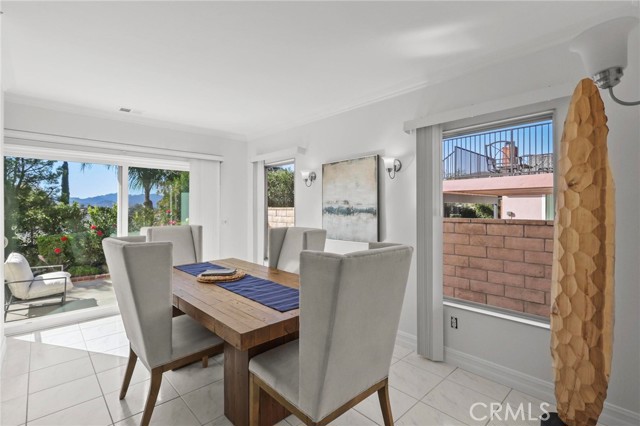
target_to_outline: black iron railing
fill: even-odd
[[[498,176],[506,176],[526,174],[549,173],[553,172],[553,134],[552,121],[548,120],[539,123],[447,138],[443,140],[443,176],[444,180]]]

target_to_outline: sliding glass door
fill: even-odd
[[[6,322],[39,317],[93,307],[114,305],[115,301],[107,273],[107,269],[101,243],[104,238],[117,235],[117,187],[116,166],[18,157],[4,157],[5,209],[4,226],[6,255],[19,260],[32,269],[36,276],[49,273],[68,272],[73,285],[64,304],[58,303],[59,297],[33,302],[29,291],[29,282],[12,284],[5,292],[11,303],[7,308]],[[22,292],[19,286],[25,286]],[[19,295],[24,298],[15,299]],[[16,277],[26,279],[30,277]]]
[[[100,312],[116,311],[116,301],[102,249],[102,239],[122,234],[137,235],[143,226],[171,226],[189,223],[189,172],[158,168],[136,167],[119,164],[102,164],[87,162],[64,161],[62,154],[56,159],[10,156],[4,157],[5,213],[4,221],[5,245],[5,256],[15,263],[8,268],[23,268],[25,283],[5,286],[5,319],[7,323],[28,319],[50,321],[54,315],[93,308],[104,308]],[[28,290],[33,281],[30,269],[38,280],[50,273],[60,274],[72,283],[67,289],[66,299],[63,304],[59,294],[33,300]]]

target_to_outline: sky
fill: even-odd
[[[89,167],[86,167],[84,171],[81,170],[81,163],[69,162],[69,175],[70,197],[85,198],[117,192],[118,185],[117,178],[117,168],[113,168],[109,169],[103,165],[95,164]],[[62,165],[62,162],[57,162],[56,166]]]

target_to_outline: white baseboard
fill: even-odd
[[[445,362],[456,366],[496,382],[515,389],[544,401],[555,401],[554,388],[552,383],[537,378],[486,360],[451,348],[445,347]]]
[[[523,373],[466,353],[453,349],[445,347],[445,361],[463,369],[545,401],[551,402],[555,400],[553,383]],[[605,407],[599,421],[606,425],[613,426],[636,426],[640,424],[640,414],[606,402]],[[398,336],[398,341],[402,337]]]
[[[403,347],[416,351],[417,349],[417,336],[402,331],[398,331],[396,337],[396,344]]]

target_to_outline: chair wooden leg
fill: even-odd
[[[121,400],[125,398],[130,382],[137,360],[137,356],[134,351],[130,348],[129,358],[123,381],[119,398]]]
[[[202,368],[207,368],[208,366],[208,361],[209,357],[208,356],[204,356],[202,359]]]
[[[162,379],[163,371],[161,366],[156,368],[152,369],[151,376],[151,381],[148,395],[140,425],[143,426],[148,426],[151,418],[160,389]]]
[[[386,426],[393,426],[393,420],[389,396],[389,388],[387,382],[383,387],[378,390],[378,395],[381,407],[384,424]]]
[[[259,426],[259,410],[260,392],[261,392],[260,388],[254,379],[254,375],[250,373],[249,384],[250,385],[249,392],[249,426]]]

